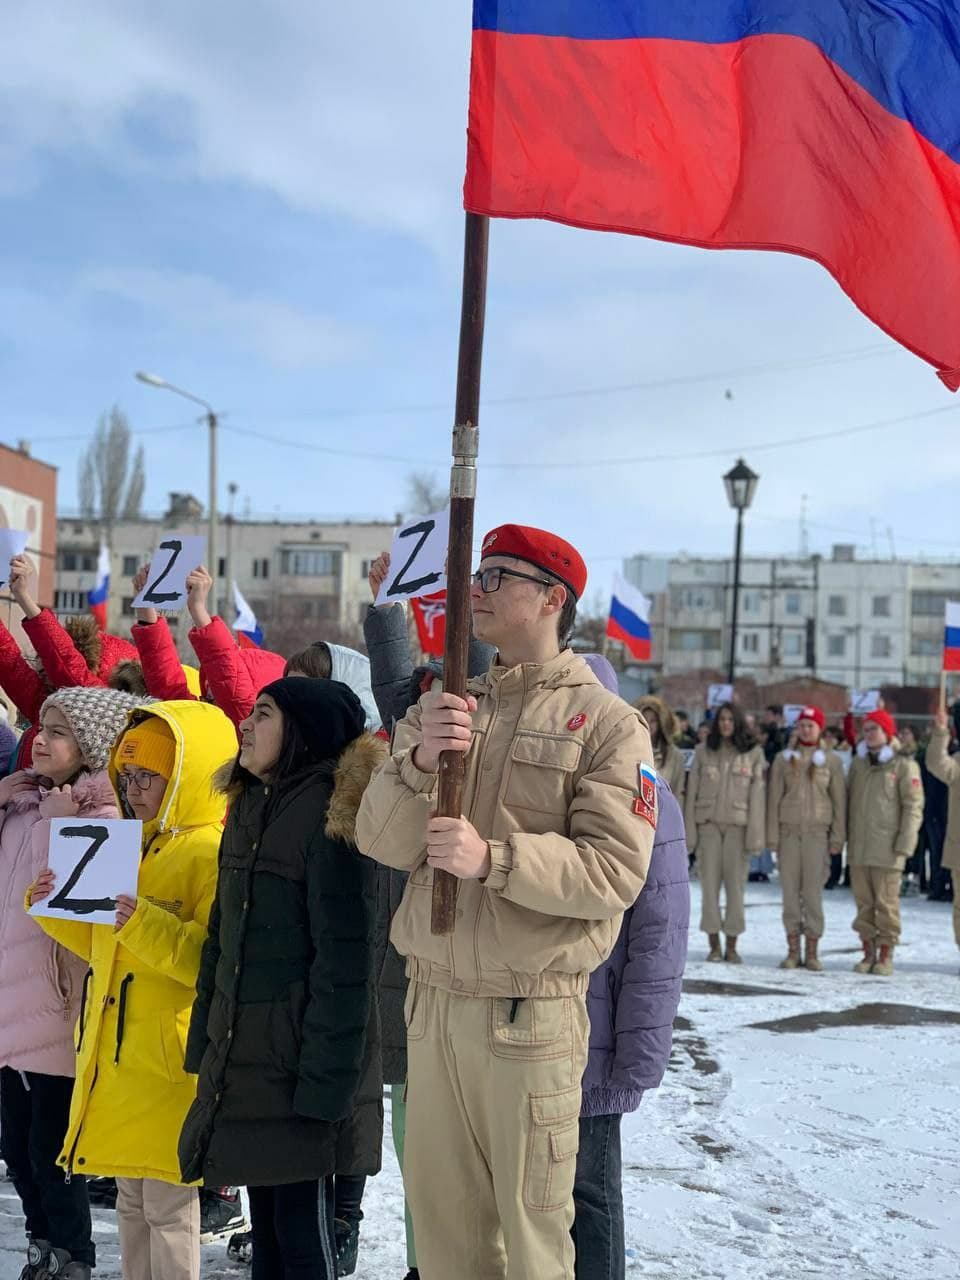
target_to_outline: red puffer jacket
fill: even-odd
[[[32,745],[42,704],[52,690],[74,686],[107,687],[111,673],[119,662],[137,659],[137,652],[132,644],[108,633],[99,633],[100,660],[97,672],[91,672],[69,635],[51,611],[44,608],[37,617],[23,620],[23,629],[31,641],[42,664],[46,680],[27,662],[10,632],[0,624],[0,683],[23,717],[30,720],[32,726],[24,735],[18,751],[17,768],[26,768],[32,763]]]
[[[200,664],[201,686],[237,726],[250,714],[259,691],[269,683],[282,677],[287,662],[280,654],[257,648],[240,648],[230,630],[219,617],[214,617],[206,628],[192,628],[189,637]],[[139,653],[149,694],[164,700],[194,698],[189,692],[173,639],[166,621],[162,619],[154,624],[135,624],[132,634]]]

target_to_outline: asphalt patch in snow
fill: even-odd
[[[683,993],[689,995],[703,995],[760,997],[767,996],[796,996],[802,994],[796,990],[783,988],[765,987],[739,983],[702,979],[684,979],[683,984]]]
[[[867,1003],[843,1010],[815,1012],[750,1024],[751,1028],[779,1033],[792,1033],[813,1032],[826,1028],[849,1027],[861,1028],[908,1027],[931,1025],[960,1025],[960,1013],[939,1009],[923,1008],[909,1005],[888,1003]]]

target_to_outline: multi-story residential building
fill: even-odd
[[[800,558],[746,557],[742,560],[735,673],[768,682],[803,674],[855,688],[895,685],[934,685],[939,681],[945,601],[960,598],[960,564],[915,563],[904,560],[857,560],[853,546],[835,545],[830,558],[815,556]],[[732,614],[733,560],[680,556],[666,559],[638,556],[624,562],[624,575],[653,599],[653,672],[668,675],[707,669],[725,671],[728,665]]]
[[[395,522],[306,522],[227,519],[220,527],[217,584],[220,611],[225,618],[234,619],[229,586],[234,579],[264,627],[267,641],[282,651],[327,635],[359,638],[359,625],[370,598],[367,578],[370,562],[390,545]],[[148,561],[157,544],[172,531],[205,536],[207,529],[201,505],[189,495],[171,494],[170,507],[163,517],[117,522],[110,534],[111,588],[108,627],[124,635],[134,620],[132,578],[139,566]],[[58,555],[53,607],[60,615],[83,611],[95,577],[100,531],[97,523],[65,517],[58,522]],[[181,648],[191,621],[185,614],[168,616]]]

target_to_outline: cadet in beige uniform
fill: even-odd
[[[949,787],[947,829],[943,852],[942,866],[952,871],[954,880],[953,925],[956,942],[960,948],[960,885],[956,884],[960,876],[960,759],[948,753],[950,738],[946,712],[941,709],[936,714],[934,727],[926,755],[926,764],[931,774]]]
[[[765,762],[762,750],[747,729],[740,709],[727,702],[718,709],[705,742],[697,747],[686,787],[685,820],[689,852],[696,853],[702,894],[701,930],[708,934],[710,949],[707,960],[741,963],[736,940],[745,931],[744,890],[751,856],[761,853],[764,843]],[[722,917],[719,902],[721,884],[725,893],[725,909]],[[726,933],[726,952],[721,951],[720,932]]]
[[[649,694],[641,698],[634,704],[646,720],[651,737],[657,774],[669,785],[682,808],[686,781],[686,762],[683,753],[673,742],[677,731],[677,722],[673,712],[661,699]]]
[[[767,847],[777,852],[783,899],[783,921],[787,936],[788,953],[780,968],[793,969],[801,965],[816,972],[823,968],[816,951],[824,930],[823,888],[829,869],[829,855],[841,853],[845,839],[846,789],[842,764],[835,752],[823,750],[819,742],[826,722],[820,707],[804,706],[796,726],[796,742],[773,759],[768,782],[767,813]],[[806,937],[803,959],[800,954],[800,937]]]
[[[858,909],[853,928],[861,938],[864,954],[854,971],[889,977],[893,972],[893,953],[900,936],[900,885],[905,859],[913,854],[922,822],[924,797],[919,769],[915,761],[900,754],[895,721],[886,710],[876,710],[865,717],[863,726],[864,740],[859,744],[848,777],[848,863],[851,875],[851,886]]]
[[[584,661],[564,647],[587,572],[571,545],[543,531],[508,524],[487,535],[472,594],[474,634],[499,650],[488,675],[470,682],[468,701],[431,690],[396,728],[390,759],[365,792],[358,821],[358,843],[363,853],[411,874],[390,934],[410,977],[406,1008],[409,1064],[404,1178],[413,1218],[420,1272],[428,1280],[574,1280],[573,1190],[589,1029],[585,1001],[589,977],[615,945],[624,910],[635,902],[647,874],[656,821],[656,780],[649,734],[639,712],[605,690]],[[468,754],[463,818],[433,817],[440,753],[447,749]],[[433,872],[439,866],[460,879],[455,927],[451,936],[433,936],[430,925]]]

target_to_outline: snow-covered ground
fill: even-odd
[[[748,886],[748,932],[742,943],[744,966],[706,965],[702,935],[694,932],[671,1068],[662,1086],[624,1123],[624,1170],[629,1274],[678,1280],[775,1280],[817,1276],[830,1280],[953,1280],[960,1276],[960,979],[948,905],[904,900],[904,939],[892,980],[856,975],[850,892],[828,892],[823,975],[778,970],[783,948],[777,884]],[[387,1132],[384,1172],[368,1186],[357,1280],[399,1280],[405,1274],[401,1183]],[[21,1220],[12,1186],[0,1182],[0,1280],[16,1280],[21,1264]],[[120,1276],[112,1215],[97,1210],[98,1276],[110,1280]],[[223,1245],[205,1250],[203,1280],[250,1274],[226,1262]]]

